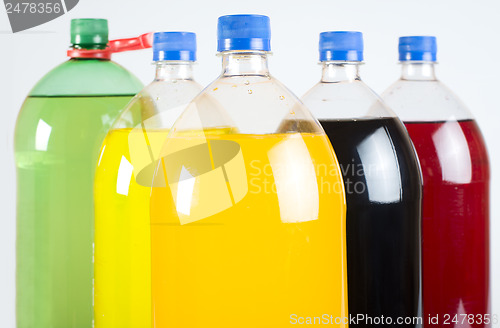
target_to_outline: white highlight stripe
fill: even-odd
[[[116,192],[123,195],[128,196],[129,189],[131,178],[132,178],[133,168],[132,164],[123,156],[122,156],[119,168],[117,179]]]
[[[65,5],[65,0],[61,0],[62,5],[64,13],[67,13],[66,4]]]

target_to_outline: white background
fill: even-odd
[[[271,72],[300,97],[320,78],[320,68],[317,64],[317,51],[318,33],[327,30],[356,30],[364,32],[366,65],[362,69],[362,77],[379,94],[398,78],[400,68],[397,64],[397,37],[403,35],[436,35],[438,40],[438,75],[442,81],[455,91],[470,108],[477,119],[486,139],[489,150],[493,176],[492,183],[491,247],[492,287],[492,312],[500,315],[500,217],[500,177],[496,168],[500,167],[500,150],[497,142],[500,138],[499,76],[500,30],[500,2],[493,0],[360,0],[343,1],[333,0],[284,1],[262,0],[231,1],[225,0],[80,0],[79,4],[67,14],[53,21],[25,32],[12,35],[5,10],[0,7],[0,97],[3,104],[0,108],[0,167],[2,174],[0,184],[0,326],[15,327],[15,169],[13,157],[13,134],[17,113],[30,89],[49,70],[65,60],[65,53],[69,43],[69,22],[71,18],[108,18],[111,38],[127,37],[150,31],[183,30],[197,32],[199,64],[196,69],[196,79],[205,85],[219,75],[220,59],[215,57],[216,45],[216,22],[219,15],[239,13],[259,13],[271,16],[273,56],[270,65]],[[135,73],[145,84],[152,80],[151,51],[144,50],[139,52],[118,54],[113,59]]]

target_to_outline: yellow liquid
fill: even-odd
[[[96,328],[151,328],[151,264],[150,217],[149,213],[151,189],[157,159],[169,130],[160,130],[136,128],[110,130],[103,143],[95,176],[94,193],[95,214],[94,281],[94,319]],[[216,129],[213,133],[229,133],[228,129]]]
[[[204,136],[187,137],[182,135],[170,137],[167,144],[168,153],[163,155],[151,194],[151,243],[153,327],[158,328],[203,327],[220,328],[293,327],[295,318],[328,316],[335,327],[347,327],[347,324],[334,324],[335,318],[347,318],[346,242],[345,237],[345,198],[339,166],[327,137],[323,134],[227,135],[214,135],[205,132]]]
[[[158,130],[147,134],[140,129],[121,129],[110,131],[103,144],[95,179],[95,239],[94,262],[94,312],[95,328],[151,328],[151,322],[150,219],[149,214],[151,186],[151,179],[144,178],[138,182],[136,176],[154,160],[154,155],[162,145],[168,130]]]

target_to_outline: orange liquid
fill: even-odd
[[[157,328],[176,327],[212,327],[222,328],[287,327],[294,326],[292,316],[320,316],[347,317],[346,249],[345,244],[345,199],[340,169],[327,137],[323,134],[307,134],[291,133],[270,135],[206,135],[202,137],[171,137],[166,144],[171,152],[164,156],[158,171],[151,197],[151,243],[153,327]]]

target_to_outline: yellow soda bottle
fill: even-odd
[[[329,323],[333,327],[347,327],[347,281],[346,276],[345,197],[341,172],[333,150],[322,128],[300,101],[268,72],[267,59],[270,49],[269,17],[258,15],[231,15],[218,18],[218,49],[222,57],[223,69],[221,76],[193,100],[173,126],[162,147],[151,190],[151,247],[153,328],[188,327],[220,328],[291,327],[308,322],[319,325]]]
[[[149,208],[153,174],[161,148],[172,124],[186,106],[203,88],[193,80],[193,67],[195,59],[196,45],[195,33],[186,32],[160,32],[153,35],[153,57],[156,67],[156,75],[154,81],[143,89],[130,103],[109,132],[102,146],[95,178],[95,230],[94,295],[95,328],[151,328],[151,306],[150,233]]]

